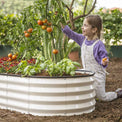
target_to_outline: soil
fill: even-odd
[[[39,116],[35,116],[28,114],[24,114],[14,111],[7,110],[1,109],[0,110],[0,122],[122,122],[122,97],[111,102],[104,102],[97,100],[96,103],[95,109],[93,112],[86,114],[70,116],[56,116],[48,117],[42,116],[44,117]],[[106,86],[106,91],[115,91],[116,89],[121,87],[122,89],[122,58],[111,58],[109,64],[107,68],[107,72],[110,73],[107,75]]]

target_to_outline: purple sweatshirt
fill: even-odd
[[[99,40],[95,45],[93,50],[93,54],[95,58],[96,61],[105,68],[107,67],[105,66],[103,66],[102,63],[102,59],[106,57],[108,57],[108,55],[104,45],[102,41]],[[67,24],[64,28],[64,29],[61,30],[70,38],[73,39],[76,43],[80,45],[81,48],[83,42],[85,38],[86,37],[81,34],[79,34],[71,30]],[[85,43],[87,46],[91,45],[96,41],[94,40],[89,41],[86,39]]]

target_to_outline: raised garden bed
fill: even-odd
[[[85,75],[72,76],[52,77],[48,77],[50,76],[44,77],[36,77],[38,76],[30,77],[21,77],[18,75],[16,75],[0,74],[0,107],[6,109],[18,111],[24,113],[42,116],[64,115],[68,116],[69,115],[77,115],[85,113],[89,113],[93,111],[95,108],[95,102],[96,104],[94,97],[95,97],[95,93],[93,85],[93,81],[92,76],[95,74],[91,72],[83,70],[77,70],[76,72],[83,74],[87,74]]]

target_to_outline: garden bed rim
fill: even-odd
[[[68,76],[34,76],[36,75],[30,76],[24,76],[17,74],[12,74],[4,73],[0,73],[0,75],[9,76],[20,77],[33,78],[70,78],[83,77],[87,77],[94,76],[95,72],[94,72],[87,70],[82,69],[78,69],[74,71],[79,72],[80,72],[80,71],[88,74],[84,75],[80,75]]]

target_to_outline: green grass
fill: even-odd
[[[0,0],[0,11],[4,12],[6,14],[20,13],[24,8],[28,6],[33,4],[34,0]]]

